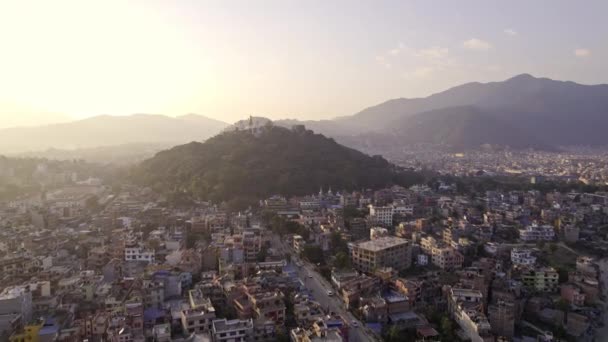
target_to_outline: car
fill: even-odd
[[[357,328],[359,325],[357,321],[355,320],[354,319],[351,323],[352,327],[353,327]]]
[[[314,277],[310,274],[309,274],[306,276],[310,279],[311,279]]]
[[[330,290],[328,290],[327,293],[328,296],[333,296],[334,293]]]

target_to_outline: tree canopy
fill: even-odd
[[[417,182],[416,174],[405,174],[380,156],[369,156],[341,145],[330,139],[309,130],[297,130],[274,126],[267,126],[258,135],[245,130],[226,132],[209,139],[203,143],[195,142],[175,147],[159,153],[154,157],[145,161],[133,170],[132,179],[140,184],[147,185],[166,193],[174,192],[187,194],[197,199],[220,201],[228,200],[239,197],[252,198],[262,198],[273,194],[300,195],[316,192],[321,187],[330,187],[348,190],[354,190],[364,188],[377,188],[397,183]]]

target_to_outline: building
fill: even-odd
[[[216,319],[215,309],[209,299],[203,300],[199,298],[196,302],[196,307],[191,307],[188,309],[181,311],[181,320],[183,331],[190,333],[203,333],[211,331],[212,327],[212,322]]]
[[[154,326],[152,330],[152,334],[154,339],[154,342],[170,342],[171,340],[171,326],[168,322],[164,324],[159,324]]]
[[[558,289],[558,280],[559,276],[557,271],[551,267],[545,267],[534,270],[530,270],[522,275],[522,281],[525,287],[532,289],[539,292],[556,292]]]
[[[23,324],[31,321],[32,317],[32,294],[27,287],[11,287],[4,289],[0,296],[0,334],[5,333],[10,333],[19,322]]]
[[[293,238],[293,247],[296,252],[302,252],[306,243],[303,237],[299,235],[294,235]]]
[[[393,223],[393,218],[394,208],[391,206],[382,207],[371,205],[369,207],[370,211],[369,215],[370,219],[373,223],[383,225],[388,227],[392,227]]]
[[[528,249],[520,248],[513,248],[511,251],[511,261],[513,265],[531,266],[536,263],[536,257],[532,255],[532,250]]]
[[[243,320],[236,319],[232,320],[221,319],[212,321],[211,337],[213,342],[244,342],[253,340],[253,319]]]
[[[380,227],[372,227],[370,230],[370,240],[374,240],[381,237],[389,236],[388,230],[386,228]]]
[[[555,231],[553,226],[547,225],[539,226],[534,224],[519,230],[519,234],[520,240],[525,241],[550,241],[554,240],[555,236]]]
[[[584,306],[586,297],[580,288],[574,284],[562,284],[560,290],[560,294],[562,299],[563,299],[567,302],[572,305],[580,306]]]
[[[448,294],[448,308],[450,315],[462,329],[465,337],[473,342],[488,342],[495,340],[491,333],[491,327],[489,322],[483,311],[483,296],[480,291],[468,289],[450,288]]]
[[[433,264],[438,267],[445,270],[452,270],[462,268],[464,260],[464,256],[460,252],[455,249],[451,247],[433,247],[431,253],[431,259]]]
[[[387,267],[391,267],[398,271],[406,269],[411,266],[411,245],[409,241],[405,239],[394,237],[381,237],[373,240],[355,243],[350,243],[351,260],[354,267],[358,270],[365,272],[372,272],[380,268]]]
[[[9,337],[9,342],[37,342],[41,341],[40,334],[41,330],[44,328],[45,324],[44,320],[38,320],[24,326],[23,331],[14,334]],[[51,342],[55,336],[52,334],[50,334]],[[57,331],[55,328],[55,333]]]
[[[284,301],[284,296],[282,292],[278,291],[274,292],[260,292],[248,294],[248,299],[252,306],[255,319],[271,320],[279,324],[283,324],[286,316],[286,307]]]
[[[155,263],[155,252],[152,250],[147,250],[141,247],[138,246],[134,247],[125,247],[125,261],[145,261],[151,263]]]
[[[564,242],[573,243],[578,242],[580,233],[580,229],[578,226],[574,225],[566,225],[563,229]]]
[[[510,340],[513,338],[515,330],[515,306],[513,302],[503,301],[502,300],[488,306],[488,317],[491,327],[491,331],[497,336],[505,337]]]
[[[417,265],[420,266],[424,266],[428,265],[429,261],[429,259],[427,255],[423,254],[418,254],[417,259]]]

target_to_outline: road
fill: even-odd
[[[302,266],[297,268],[299,277],[302,281],[307,289],[310,290],[315,300],[321,304],[323,308],[340,316],[344,319],[349,327],[349,341],[357,342],[378,341],[374,334],[369,330],[347,310],[342,302],[336,295],[330,296],[326,293],[329,291],[335,292],[331,285],[315,270],[313,265],[307,262],[300,260]],[[276,249],[283,253],[290,254],[293,260],[299,260],[292,248],[289,247],[276,236],[273,240],[273,244]],[[356,322],[357,327],[354,326],[353,322]]]
[[[600,272],[600,285],[603,296],[602,300],[604,308],[603,307],[602,317],[604,325],[600,328],[596,330],[596,336],[598,341],[604,341],[608,340],[608,303],[606,303],[608,296],[608,258],[605,258],[598,261],[598,264]]]

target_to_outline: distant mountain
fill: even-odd
[[[191,114],[175,118],[160,115],[142,114],[137,114],[129,116],[115,116],[103,115],[73,122],[33,127],[8,128],[0,130],[0,153],[14,153],[52,149],[76,149],[129,144],[154,143],[166,143],[170,144],[183,143],[191,141],[202,141],[219,132],[229,124],[202,116]]]
[[[138,163],[153,156],[158,152],[171,147],[175,144],[168,142],[159,142],[157,143],[135,143],[116,145],[69,149],[60,149],[52,148],[44,150],[26,152],[8,155],[12,157],[39,158],[43,158],[51,160],[83,160],[87,162],[101,164],[126,165],[130,165]]]
[[[570,145],[608,145],[608,135],[604,134],[608,126],[608,85],[583,85],[572,82],[557,81],[545,78],[536,78],[528,74],[522,74],[501,82],[481,83],[467,83],[424,98],[408,99],[394,99],[366,109],[354,115],[334,119],[328,125],[318,121],[316,129],[352,146],[359,147],[358,143],[378,146],[395,143],[394,137],[398,137],[397,144],[409,143],[441,142],[456,147],[472,147],[479,143],[503,145],[519,148],[525,147],[548,148]]]
[[[391,132],[385,136],[394,137],[395,143],[400,142],[404,144],[425,144],[443,146],[458,149],[473,149],[485,144],[505,146],[516,148],[536,148],[547,149],[551,147],[540,140],[525,127],[515,126],[509,120],[505,120],[497,115],[489,115],[489,111],[473,106],[461,106],[457,107],[451,107],[420,113],[394,121],[392,128],[387,128],[384,132]]]
[[[340,145],[333,140],[301,127],[287,128],[267,124],[254,129],[228,130],[202,143],[194,142],[160,152],[150,159],[145,161],[132,172],[134,180],[166,193],[187,194],[197,198],[211,200],[229,200],[237,197],[259,199],[273,194],[298,195],[316,192],[319,188],[350,189],[373,188],[403,181],[402,174],[397,172],[397,168],[379,156],[371,157],[360,152]]]

